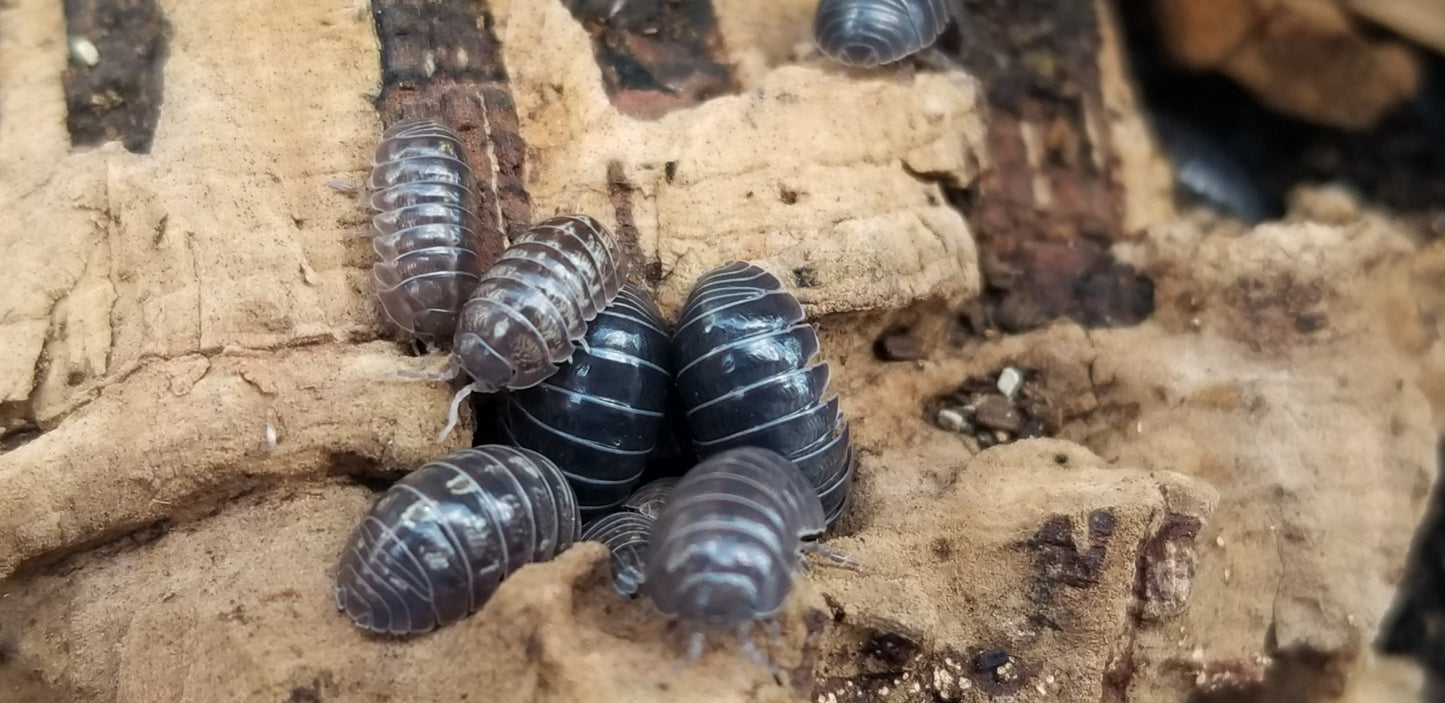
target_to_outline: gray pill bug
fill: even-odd
[[[950,19],[948,0],[821,0],[816,11],[813,26],[815,42],[820,50],[835,61],[854,67],[873,67],[894,62],[920,51],[933,44],[944,30]]]
[[[401,635],[426,632],[458,620],[481,607],[507,576],[526,564],[550,560],[578,539],[580,519],[571,490],[559,469],[546,458],[528,450],[497,445],[487,445],[452,453],[427,463],[394,484],[371,508],[349,539],[339,561],[335,593],[336,603],[360,628],[374,632]]]
[[[558,372],[532,388],[510,392],[502,410],[501,424],[509,443],[533,449],[551,458],[566,474],[585,518],[607,511],[622,503],[645,472],[646,464],[660,440],[673,381],[670,360],[670,338],[663,319],[645,289],[626,285],[612,302],[589,324],[584,345]]]
[[[1154,116],[1154,123],[1163,144],[1173,160],[1175,167],[1176,190],[1190,200],[1197,201],[1250,224],[1257,224],[1269,216],[1271,208],[1259,185],[1245,164],[1234,156],[1220,137],[1190,123],[1186,119],[1163,113]]]
[[[631,597],[637,593],[645,575],[644,561],[654,518],[642,513],[631,511],[622,511],[606,515],[587,524],[584,528],[580,541],[591,541],[600,542],[608,548],[611,555],[612,580],[615,590],[624,597]]]
[[[454,338],[450,370],[431,378],[447,381],[463,371],[472,379],[452,400],[447,425],[440,435],[444,439],[458,423],[460,403],[472,392],[490,393],[505,389],[533,388],[555,374],[582,343],[590,322],[617,297],[626,279],[627,265],[613,236],[600,222],[586,215],[556,216],[536,223],[514,238],[511,244],[483,274],[462,308]]]
[[[371,221],[371,243],[380,260],[372,266],[379,299],[387,318],[429,348],[440,348],[451,344],[463,304],[477,284],[481,271],[477,250],[478,221],[474,213],[473,178],[456,132],[434,119],[422,118],[398,122],[384,131],[373,157],[368,183],[370,207],[376,212]]]
[[[649,482],[636,489],[625,501],[622,506],[626,510],[642,514],[655,519],[666,501],[667,497],[682,478],[676,476],[660,478]]]
[[[822,504],[798,468],[776,452],[756,447],[742,447],[715,454],[691,469],[672,490],[652,529],[642,590],[659,611],[684,623],[693,633],[688,657],[695,659],[700,653],[706,628],[735,628],[748,655],[757,656],[748,636],[754,622],[770,620],[780,612],[807,551],[819,553],[842,565],[857,566],[855,561],[814,541],[826,528]]]
[[[840,409],[838,395],[829,393],[830,367],[820,357],[820,345],[815,329],[806,322],[802,304],[775,277],[753,264],[732,262],[702,275],[688,297],[673,336],[673,362],[676,368],[676,384],[698,455],[704,457],[733,447],[756,446],[776,451],[795,463],[820,497],[829,525],[836,521],[846,508],[854,469],[854,458],[848,423]]]

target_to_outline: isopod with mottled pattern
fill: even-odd
[[[693,634],[688,658],[695,658],[700,652],[706,628],[736,627],[747,654],[761,658],[747,636],[754,621],[773,619],[782,608],[806,551],[822,552],[842,563],[856,563],[814,541],[826,528],[821,502],[796,466],[774,451],[755,447],[740,447],[708,457],[688,472],[674,488],[653,526],[646,558],[642,591],[662,613],[682,621]]]
[[[573,544],[579,536],[580,519],[572,492],[560,470],[549,459],[529,450],[495,444],[457,451],[427,463],[395,483],[373,506],[350,537],[339,562],[335,593],[337,605],[363,630],[400,635],[425,632],[458,620],[481,607],[507,576],[526,564],[550,560]]]
[[[854,464],[848,421],[840,410],[837,394],[827,395],[830,378],[829,364],[819,358],[820,345],[815,329],[805,322],[803,307],[775,276],[754,265],[734,261],[702,275],[686,300],[672,340],[676,382],[699,457],[736,447],[755,446],[776,451],[795,463],[820,497],[829,525],[841,515],[847,505]]]
[[[672,383],[669,336],[660,313],[646,291],[630,284],[589,324],[582,348],[555,374],[535,386],[509,393],[502,412],[502,427],[510,443],[540,452],[556,463],[571,483],[584,517],[618,506],[641,478],[649,456],[658,443]]]
[[[384,131],[373,157],[368,184],[370,206],[375,212],[371,222],[371,243],[380,260],[372,266],[382,310],[393,323],[432,349],[451,344],[463,304],[477,284],[481,271],[477,250],[478,219],[474,213],[473,178],[458,136],[453,130],[432,118],[400,121]]]
[[[598,541],[608,548],[611,556],[612,579],[614,587],[621,596],[630,597],[636,594],[644,579],[645,571],[644,561],[654,518],[648,515],[631,511],[622,511],[606,515],[587,524],[579,541]]]
[[[627,264],[613,235],[598,221],[584,214],[552,217],[532,225],[518,236],[482,276],[462,308],[454,340],[450,370],[436,378],[453,378],[459,367],[472,381],[454,396],[442,437],[447,436],[458,421],[460,404],[471,392],[490,393],[505,389],[519,390],[536,386],[555,374],[581,344],[590,322],[617,297],[626,280]]]
[[[925,49],[936,41],[951,19],[947,0],[821,0],[815,13],[813,29],[816,44],[824,54],[846,66],[871,67],[894,62]]]

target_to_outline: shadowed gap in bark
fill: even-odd
[[[162,102],[163,72],[171,31],[170,26],[155,0],[66,0],[63,4],[70,60],[62,79],[67,108],[67,126],[73,147],[84,147],[118,139],[130,153],[149,153]]]

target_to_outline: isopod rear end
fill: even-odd
[[[820,50],[831,58],[846,65],[861,67],[871,67],[898,61],[933,44],[946,27],[950,17],[947,0],[822,0],[816,10],[813,29],[815,41]]]
[[[610,514],[593,521],[584,528],[580,541],[595,541],[604,544],[609,550],[611,557],[612,580],[615,590],[624,597],[630,597],[636,594],[645,577],[645,559],[654,519],[650,516],[638,512],[624,511]]]
[[[393,485],[373,506],[349,539],[339,562],[335,594],[337,604],[361,629],[399,635],[425,632],[458,620],[481,607],[506,577],[527,563],[550,560],[578,539],[580,518],[571,491],[559,469],[543,456],[525,449],[493,445],[458,451],[423,465]]]

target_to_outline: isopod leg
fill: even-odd
[[[958,61],[934,45],[920,51],[911,58],[920,67],[939,72],[964,71],[963,65]]]
[[[736,632],[741,652],[748,660],[767,669],[774,679],[781,679],[781,672],[779,668],[765,652],[758,648],[752,637],[752,621],[740,623]]]
[[[826,565],[857,571],[861,569],[862,565],[858,560],[845,553],[816,541],[809,541],[804,543],[802,548],[804,552],[821,558]]]
[[[351,195],[357,195],[359,192],[359,188],[350,182],[335,178],[329,180],[327,185],[334,190]]]
[[[475,384],[468,384],[462,388],[454,395],[449,408],[447,423],[438,436],[438,442],[445,441],[459,423],[460,419],[460,409],[462,402],[474,392],[477,388]]]
[[[438,382],[450,381],[456,378],[460,372],[458,366],[453,358],[446,370],[439,372],[416,371],[408,369],[402,369],[397,372],[398,376],[411,380],[418,380]]]

